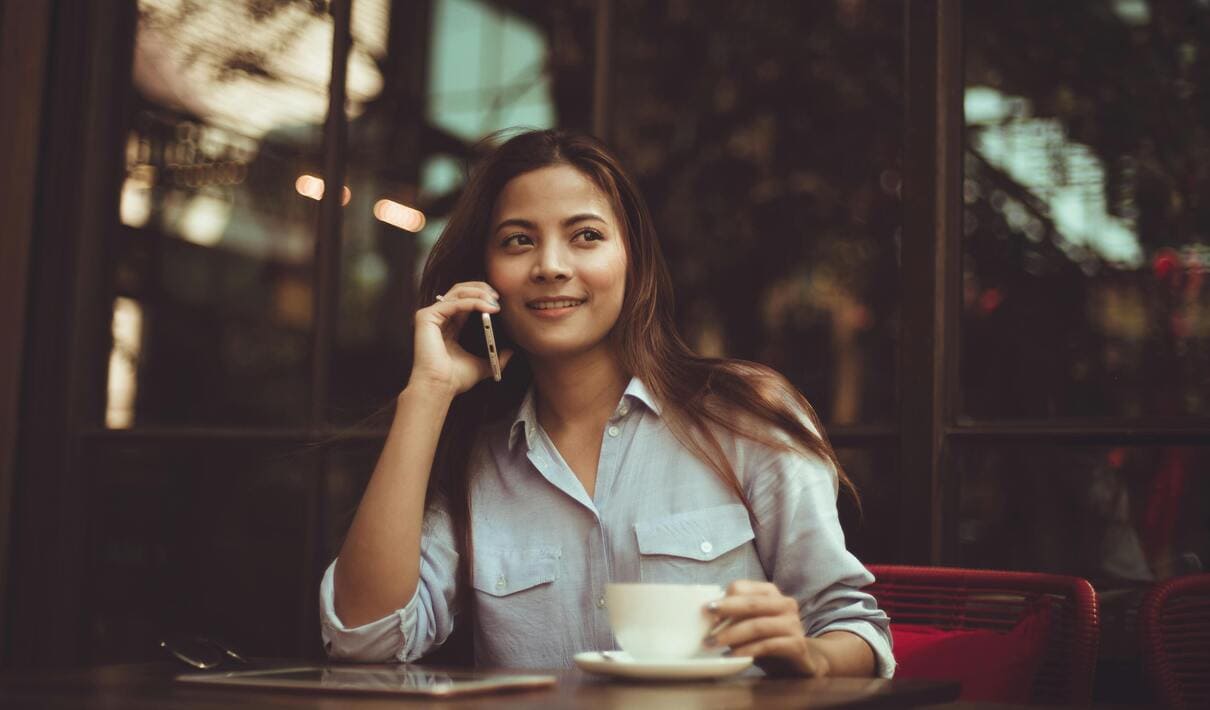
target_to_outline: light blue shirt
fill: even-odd
[[[532,388],[514,418],[486,427],[471,453],[471,522],[474,545],[473,580],[477,605],[474,634],[477,665],[543,668],[569,667],[577,652],[618,648],[608,623],[603,593],[607,582],[667,582],[727,585],[737,579],[769,580],[798,602],[804,627],[810,637],[841,629],[859,635],[875,650],[879,676],[891,677],[895,668],[886,615],[861,588],[875,579],[846,548],[836,508],[837,476],[834,467],[817,456],[783,452],[721,430],[718,434],[753,509],[752,522],[740,500],[715,472],[674,437],[661,417],[661,407],[637,378],[631,380],[604,433],[594,494],[591,498],[538,422]],[[450,517],[437,508],[426,513],[422,534],[419,585],[411,601],[388,617],[348,629],[335,614],[333,577],[337,559],[326,571],[320,586],[321,629],[326,650],[333,659],[411,662],[447,640],[457,618],[454,603],[458,556]]]

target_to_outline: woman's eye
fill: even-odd
[[[532,244],[532,240],[527,235],[519,233],[518,234],[514,234],[507,237],[502,241],[502,246],[507,247],[518,245],[518,246]]]
[[[595,241],[603,239],[603,235],[598,231],[590,229],[586,229],[575,234],[572,239],[580,238],[584,241]]]

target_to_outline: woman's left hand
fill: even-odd
[[[773,583],[742,580],[730,583],[724,598],[710,604],[706,607],[715,617],[716,625],[730,618],[730,623],[707,639],[707,646],[730,646],[732,656],[754,656],[759,666],[771,675],[794,675],[817,677],[828,675],[828,660],[820,648],[817,640],[806,636],[799,614],[798,600],[785,596]]]

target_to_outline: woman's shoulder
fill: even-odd
[[[715,367],[702,402],[715,419],[733,424],[736,436],[758,442],[792,444],[796,440],[790,430],[803,427],[815,437],[822,437],[822,429],[813,409],[803,394],[783,375],[767,365],[743,360],[720,360]]]
[[[721,377],[730,380],[726,385],[713,387],[705,404],[711,411],[715,436],[736,465],[738,474],[820,475],[836,478],[834,466],[816,448],[824,447],[823,430],[811,405],[789,380],[772,368],[762,364],[739,360],[728,360],[719,362],[717,380]],[[806,445],[804,432],[818,443],[819,447]]]

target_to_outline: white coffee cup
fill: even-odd
[[[636,660],[680,660],[708,653],[702,642],[712,626],[713,619],[704,606],[725,596],[720,585],[659,584],[637,583],[615,583],[606,585],[605,596],[610,624],[620,647]]]

